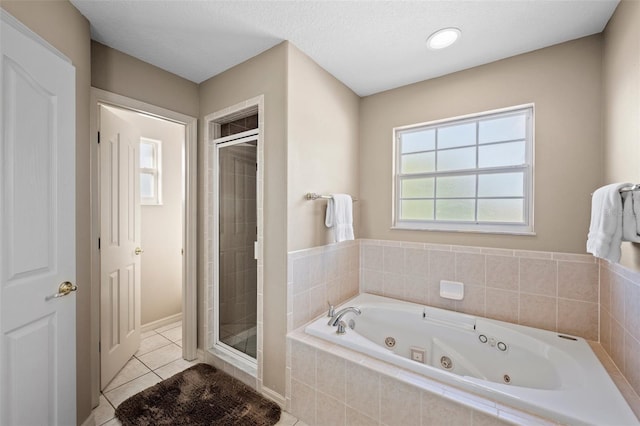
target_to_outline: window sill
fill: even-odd
[[[410,225],[397,225],[391,226],[390,230],[419,231],[438,232],[461,233],[499,234],[500,235],[529,236],[536,236],[535,231],[523,230],[492,229],[476,229],[470,228],[466,229],[460,228],[456,229],[452,228],[446,228],[421,226],[416,224],[412,224]]]

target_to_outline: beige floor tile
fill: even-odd
[[[131,396],[155,384],[161,380],[160,377],[153,373],[148,373],[131,381],[119,387],[105,393],[105,396],[113,406],[117,408],[118,405]]]
[[[172,341],[182,340],[182,326],[179,326],[166,331],[164,331],[160,334],[166,338]]]
[[[276,426],[291,426],[295,425],[298,421],[298,419],[294,416],[289,413],[282,411],[281,414],[280,419]]]
[[[175,341],[174,343],[179,346],[182,347],[182,339]]]
[[[143,355],[150,352],[155,350],[161,347],[169,345],[171,342],[170,340],[159,334],[155,334],[155,335],[142,340],[141,341],[140,346],[138,350],[135,355],[138,356]]]
[[[122,424],[117,418],[113,418],[113,419],[102,425],[103,426],[122,426]]]
[[[143,355],[137,357],[139,360],[152,370],[154,370],[182,357],[182,348],[172,343],[172,344],[162,347]]]
[[[182,325],[182,321],[177,321],[172,323],[155,329],[155,330],[157,333],[161,333],[163,332]]]
[[[114,418],[114,413],[115,411],[113,407],[104,396],[105,395],[100,395],[99,400],[99,406],[93,410],[94,418],[96,426],[99,426],[105,423]]]
[[[151,330],[141,333],[141,340],[144,339],[145,339],[148,337],[150,337],[157,334],[155,331],[156,330]]]
[[[178,359],[157,369],[153,371],[163,379],[166,379],[194,365],[198,363],[198,360],[192,361],[187,361],[183,359]]]
[[[108,385],[105,389],[105,392],[113,389],[119,386],[152,371],[137,359],[138,358],[132,357],[127,363]]]

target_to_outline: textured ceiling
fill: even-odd
[[[435,77],[592,34],[601,32],[618,4],[618,0],[586,0],[362,1],[224,1],[184,0],[180,1],[138,0],[70,0],[91,23],[92,38],[97,41],[198,83],[252,57],[284,40],[291,42],[358,94],[363,96]],[[462,31],[462,38],[450,48],[439,51],[427,50],[425,40],[435,30],[453,25]]]

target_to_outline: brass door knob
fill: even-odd
[[[57,293],[53,295],[49,296],[46,297],[45,300],[49,300],[66,296],[72,292],[73,292],[77,291],[77,286],[74,285],[70,282],[66,281],[60,284],[60,285]]]
[[[142,254],[145,251],[139,247],[136,247],[134,251],[135,254],[138,255]]]

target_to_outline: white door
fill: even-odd
[[[109,107],[101,106],[99,118],[100,122],[100,204],[101,215],[100,244],[101,278],[101,335],[100,339],[101,355],[101,389],[105,388],[112,379],[138,349],[140,342],[140,234],[139,150],[140,136],[130,124],[118,116]]]
[[[75,311],[76,307],[75,280],[75,70],[69,61],[6,13],[2,12],[0,43],[0,326],[0,425],[76,425],[76,386]]]

